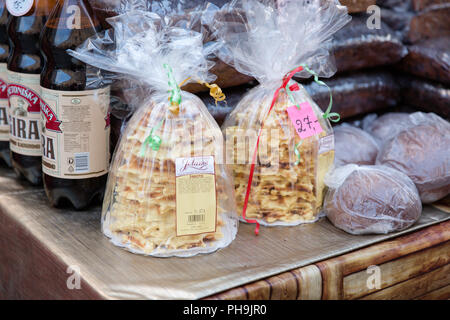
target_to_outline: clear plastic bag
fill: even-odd
[[[450,3],[440,3],[426,6],[419,12],[415,12],[404,10],[399,11],[388,9],[382,9],[381,14],[383,21],[387,23],[390,27],[399,32],[399,34],[403,39],[403,43],[416,43],[426,39],[450,36],[450,30],[448,26],[448,19],[450,12]]]
[[[417,189],[409,177],[399,171],[383,166],[367,166],[347,165],[337,169],[325,177],[328,188],[324,203],[324,211],[331,222],[338,228],[355,235],[370,234],[385,234],[406,229],[414,224],[420,217],[422,210],[422,206]]]
[[[450,36],[444,37],[429,39],[408,47],[408,55],[403,59],[399,65],[399,68],[406,73],[411,74],[447,85],[447,88],[450,84],[450,60],[448,53],[450,46]]]
[[[375,164],[376,158],[379,151],[379,145],[371,135],[361,129],[345,123],[333,128],[335,137],[335,168],[349,164],[366,165],[371,165]]]
[[[395,64],[403,58],[408,52],[407,48],[403,44],[400,37],[385,23],[381,22],[380,28],[370,30],[367,26],[367,22],[371,14],[364,13],[352,14],[352,21],[336,34],[333,43],[333,51],[338,72],[351,71],[370,68],[378,66]],[[383,52],[383,54],[378,53]]]
[[[405,75],[397,76],[397,80],[401,87],[402,101],[408,105],[416,108],[414,109],[429,112],[433,112],[446,119],[450,119],[450,88],[447,86],[434,81],[429,81],[422,78]]]
[[[220,129],[199,98],[178,88],[182,82],[187,83],[197,80],[206,81],[214,80],[208,71],[211,65],[203,48],[202,35],[196,32],[169,26],[152,13],[132,11],[107,21],[114,27],[114,38],[106,36],[92,40],[72,54],[78,59],[109,71],[116,72],[140,81],[152,91],[140,97],[141,105],[129,121],[114,155],[106,190],[102,213],[102,231],[115,244],[135,253],[163,257],[176,256],[187,257],[202,253],[209,253],[229,245],[236,236],[238,224],[231,173],[224,161],[224,141]]]
[[[411,124],[410,119],[408,113],[400,112],[392,112],[379,116],[379,117],[375,114],[370,114],[365,117],[362,124],[363,130],[367,132],[376,139],[380,146],[381,146],[390,139],[395,136],[406,128]]]
[[[410,125],[406,127],[385,144],[378,155],[376,163],[396,169],[408,175],[416,185],[421,197],[422,203],[431,203],[445,197],[450,193],[450,154],[449,150],[450,142],[450,123],[433,113],[427,113],[417,112],[409,115]]]
[[[293,225],[316,221],[322,205],[324,188],[323,177],[333,164],[334,156],[332,129],[329,121],[301,85],[292,80],[282,89],[284,77],[299,66],[304,65],[303,71],[298,72],[297,76],[309,77],[306,66],[323,76],[331,76],[336,71],[328,51],[331,44],[331,36],[350,20],[345,7],[339,6],[337,1],[285,1],[277,6],[271,1],[242,0],[234,1],[223,7],[216,16],[212,28],[216,37],[223,46],[218,52],[219,58],[236,68],[239,72],[256,78],[261,83],[247,93],[226,120],[222,127],[227,141],[227,162],[233,164],[234,178],[238,209],[243,221],[254,219],[262,225]],[[287,108],[296,105],[304,107],[307,102],[323,131],[301,140],[288,115]],[[246,197],[252,168],[252,156],[256,148],[258,153],[245,214]],[[260,142],[257,147],[257,137],[262,128]],[[286,88],[293,88],[292,92],[288,94]]]
[[[374,69],[376,70],[367,70],[335,76],[331,79],[327,81],[327,85],[332,89],[333,95],[333,110],[341,115],[341,118],[349,118],[362,115],[379,110],[393,108],[397,105],[401,98],[401,91],[397,81],[392,74],[383,70]],[[329,95],[328,88],[321,86],[314,82],[311,82],[305,85],[305,88],[322,110],[326,110],[329,103]]]

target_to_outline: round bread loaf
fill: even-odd
[[[375,114],[367,115],[363,121],[363,129],[368,133],[381,145],[400,132],[410,125],[410,119],[408,113],[393,112],[391,113],[387,113],[379,117],[378,118]]]
[[[366,166],[348,165],[337,169],[327,177],[326,182],[329,188],[325,198],[324,209],[329,220],[338,228],[355,235],[368,234],[384,234],[405,229],[411,226],[420,218],[422,206],[417,189],[409,177],[398,171],[384,166]]]
[[[376,158],[379,151],[379,147],[376,141],[366,132],[356,127],[347,124],[343,124],[334,128],[335,142],[335,166],[338,167],[349,164],[366,165],[371,165],[375,164]]]
[[[421,197],[422,203],[432,203],[444,197],[450,193],[450,123],[433,113],[427,113],[418,112],[410,115],[410,120],[413,124],[399,133],[384,145],[377,158],[377,164],[388,166],[404,173],[409,176],[416,185]]]

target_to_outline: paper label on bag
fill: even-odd
[[[43,172],[54,177],[66,179],[82,179],[98,177],[107,174],[109,165],[110,151],[109,139],[110,135],[109,110],[110,98],[110,87],[95,90],[75,91],[59,91],[42,88],[42,102],[41,106],[42,128],[42,156]]]
[[[24,15],[28,13],[31,9],[33,5],[34,1],[35,0],[6,0],[6,6],[8,10],[11,15],[19,17]]]
[[[302,140],[307,138],[321,133],[323,130],[311,106],[308,102],[300,103],[300,109],[296,106],[292,106],[287,109],[288,114],[295,129],[295,130]]]
[[[40,121],[40,74],[25,74],[13,72],[8,70],[8,88],[10,131],[10,150],[21,155],[32,156],[41,156]]]
[[[176,158],[176,232],[177,236],[183,236],[215,232],[217,224],[217,209],[216,194],[215,171],[214,156],[204,156],[202,157]]]
[[[9,141],[9,134],[10,130],[9,123],[9,105],[7,91],[7,68],[5,63],[0,63],[0,141]]]

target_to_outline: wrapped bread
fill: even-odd
[[[276,6],[272,1],[243,0],[233,2],[223,7],[212,28],[224,46],[218,52],[219,58],[233,66],[240,72],[256,78],[261,84],[250,90],[241,100],[222,125],[222,130],[226,138],[227,163],[232,163],[238,211],[243,221],[259,223],[268,226],[289,226],[316,221],[322,206],[324,189],[324,176],[333,165],[334,157],[334,140],[329,119],[331,111],[322,112],[303,87],[291,79],[294,75],[308,77],[311,73],[330,76],[336,71],[327,54],[332,35],[350,20],[345,8],[338,5],[338,1],[286,1]],[[310,135],[305,135],[308,126]],[[294,114],[303,114],[297,118]]]
[[[385,234],[406,229],[414,224],[420,217],[422,210],[422,206],[417,189],[409,177],[398,171],[384,166],[366,166],[348,165],[339,168],[326,177],[326,183],[329,188],[325,197],[324,210],[329,220],[338,228],[355,235],[370,234]]]
[[[371,165],[375,164],[376,158],[379,151],[379,145],[371,135],[357,127],[347,124],[342,124],[334,128],[335,142],[335,166],[338,167],[349,164],[366,165]]]
[[[334,76],[334,77],[326,81],[327,85],[332,89],[333,95],[333,110],[341,115],[341,118],[344,119],[362,115],[384,109],[392,108],[396,106],[401,98],[401,90],[395,78],[391,73],[376,69],[356,72]],[[314,82],[305,85],[305,88],[322,110],[326,110],[329,103],[329,93],[327,88]]]
[[[401,87],[402,97],[403,102],[413,107],[417,110],[428,112],[433,112],[446,119],[450,119],[450,89],[448,86],[435,82],[412,76],[405,75],[401,76],[398,76],[397,79]]]
[[[444,84],[448,87],[450,84],[450,57],[447,55],[450,47],[450,36],[442,37],[429,39],[408,47],[408,55],[399,63],[398,67],[404,72]]]
[[[375,114],[371,114],[366,116],[363,121],[363,129],[376,139],[376,140],[381,146],[387,141],[402,131],[411,124],[410,119],[408,113],[400,112],[390,112],[392,113],[387,113],[379,117]]]
[[[445,197],[450,191],[450,154],[449,150],[450,142],[450,123],[433,113],[429,113],[415,112],[408,117],[411,124],[399,133],[384,145],[377,158],[376,163],[396,169],[408,175],[416,185],[418,189],[423,203],[431,203]]]
[[[182,84],[194,81],[205,83],[215,79],[208,71],[212,65],[206,58],[200,33],[167,25],[152,14],[137,11],[133,11],[108,20],[115,32],[115,45],[113,50],[108,39],[94,39],[72,54],[79,59],[107,70],[125,75],[139,81],[150,89],[141,97],[141,103],[129,121],[114,154],[106,189],[102,212],[102,231],[116,245],[135,253],[161,257],[177,256],[187,257],[202,253],[209,253],[229,245],[236,236],[238,224],[231,172],[224,161],[224,142],[221,130],[198,97],[180,89]],[[214,89],[216,99],[223,99],[217,86],[207,84]]]
[[[371,14],[366,13],[361,13],[352,15],[352,21],[336,34],[333,41],[333,52],[335,57],[337,70],[341,72],[358,70],[380,66],[393,64],[401,60],[408,52],[406,48],[402,43],[400,37],[385,23],[381,21],[380,28],[370,29],[366,26]],[[366,12],[367,5],[364,10]],[[383,54],[378,53],[383,52]]]
[[[408,10],[382,9],[381,14],[383,21],[387,23],[392,28],[402,34],[404,44],[405,43],[416,43],[428,39],[450,36],[450,30],[448,22],[450,14],[450,3],[446,0],[442,0],[446,3],[439,3],[426,6],[419,12],[413,12]]]

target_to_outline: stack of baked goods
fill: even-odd
[[[173,255],[191,255],[195,252],[210,252],[227,245],[234,239],[237,229],[237,221],[229,216],[235,212],[231,178],[225,164],[220,159],[223,155],[223,142],[222,133],[197,97],[183,92],[183,99],[178,115],[170,113],[168,102],[155,103],[154,101],[140,108],[129,124],[117,149],[106,196],[112,197],[104,209],[107,211],[103,223],[104,232],[118,245],[127,247],[130,251],[160,256]],[[212,208],[212,214],[217,215],[215,231],[177,236],[176,158],[184,158],[203,157],[214,156],[215,185],[207,185],[203,188],[212,188],[217,195],[217,207]],[[149,134],[156,135],[163,141],[157,151],[144,145]]]
[[[334,150],[332,146],[332,130],[328,122],[323,118],[317,106],[301,87],[300,92],[295,92],[295,98],[299,103],[308,102],[318,114],[318,120],[323,130],[320,134],[304,139],[299,137],[291,123],[286,110],[290,105],[290,100],[285,93],[279,95],[270,115],[265,119],[263,133],[259,144],[257,164],[255,168],[246,215],[247,219],[258,219],[261,224],[279,225],[296,224],[315,221],[321,209],[323,200],[324,184],[323,180],[326,173],[331,169],[334,158]],[[242,212],[250,173],[251,165],[248,159],[239,159],[239,155],[252,155],[256,142],[256,136],[270,104],[270,97],[260,99],[261,91],[250,91],[243,99],[224,124],[224,131],[227,141],[227,160],[233,163],[233,167],[238,212]],[[328,137],[331,142],[328,149],[324,144]],[[248,142],[238,137],[249,137]],[[255,100],[260,104],[255,106]]]

